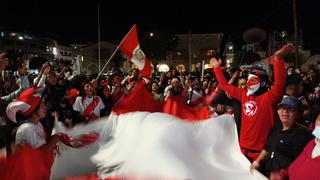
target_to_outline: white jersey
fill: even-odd
[[[98,98],[99,99],[99,103],[95,106],[94,111],[93,111],[96,116],[99,117],[100,117],[100,112],[105,106],[100,97],[98,96],[94,96],[90,98],[86,97],[85,98],[82,102],[82,97],[78,96],[76,99],[75,103],[73,105],[73,109],[76,111],[78,111],[83,114],[83,113],[90,103],[91,104],[93,102],[94,98]]]
[[[18,127],[16,134],[16,139],[15,144],[18,145],[28,145],[34,148],[38,148],[43,145],[46,144],[45,133],[44,129],[40,122],[36,123],[32,122],[25,122]]]

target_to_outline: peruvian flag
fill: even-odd
[[[140,47],[137,34],[137,29],[135,24],[123,40],[119,46],[119,49],[127,56],[129,60],[137,66],[141,73],[142,77],[149,77],[151,74],[151,64],[149,60],[148,60],[143,52]]]

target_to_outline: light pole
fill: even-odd
[[[100,73],[101,67],[101,49],[100,45],[101,47],[100,42],[100,0],[97,1],[97,7],[98,15],[97,19],[98,18],[97,22],[98,20],[98,65],[99,71]]]
[[[298,26],[297,13],[296,0],[293,0],[293,16],[294,20],[293,18],[294,24],[294,37],[296,49],[295,50],[295,59],[296,67],[298,67],[298,51],[299,47],[298,40]]]

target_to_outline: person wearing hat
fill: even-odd
[[[266,168],[266,175],[271,177],[269,179],[275,179],[280,176],[282,171],[283,173],[290,165],[299,155],[303,150],[306,145],[312,137],[309,129],[297,123],[298,119],[301,118],[302,112],[302,105],[299,99],[291,96],[286,96],[278,105],[278,115],[281,123],[277,124],[273,129],[264,148],[257,159],[252,163],[251,168],[258,169],[261,167],[263,162],[265,162]]]
[[[40,120],[44,118],[46,114],[46,106],[44,102],[42,102],[41,93],[38,88],[30,88],[25,91],[14,101],[10,103],[7,107],[6,112],[8,117],[12,122],[20,124],[17,129],[15,135],[15,143],[17,146],[26,145],[30,146],[33,148],[40,148],[40,147],[48,151],[52,151],[59,139],[59,136],[54,135],[49,138],[44,128],[40,122]]]
[[[320,162],[320,114],[318,114],[315,124],[315,127],[312,133],[315,137],[314,139],[310,140],[308,144],[306,146],[303,151],[290,166],[288,170],[288,175],[290,179],[291,180],[318,180],[320,176],[320,170],[319,172]]]
[[[240,145],[242,153],[252,162],[254,160],[258,157],[266,142],[270,132],[274,125],[275,120],[274,113],[274,106],[282,99],[285,82],[285,78],[284,57],[292,52],[294,48],[293,44],[287,44],[275,53],[275,54],[272,58],[274,66],[274,75],[275,79],[272,90],[269,90],[268,80],[268,76],[266,72],[258,69],[253,69],[248,76],[247,89],[239,88],[229,84],[228,83],[223,74],[221,65],[221,61],[214,58],[210,61],[214,68],[214,72],[219,84],[219,87],[232,97],[240,101],[242,107],[240,135]]]

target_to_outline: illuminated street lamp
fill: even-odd
[[[149,34],[150,37],[153,37],[154,35],[153,31],[152,33],[151,31]]]

